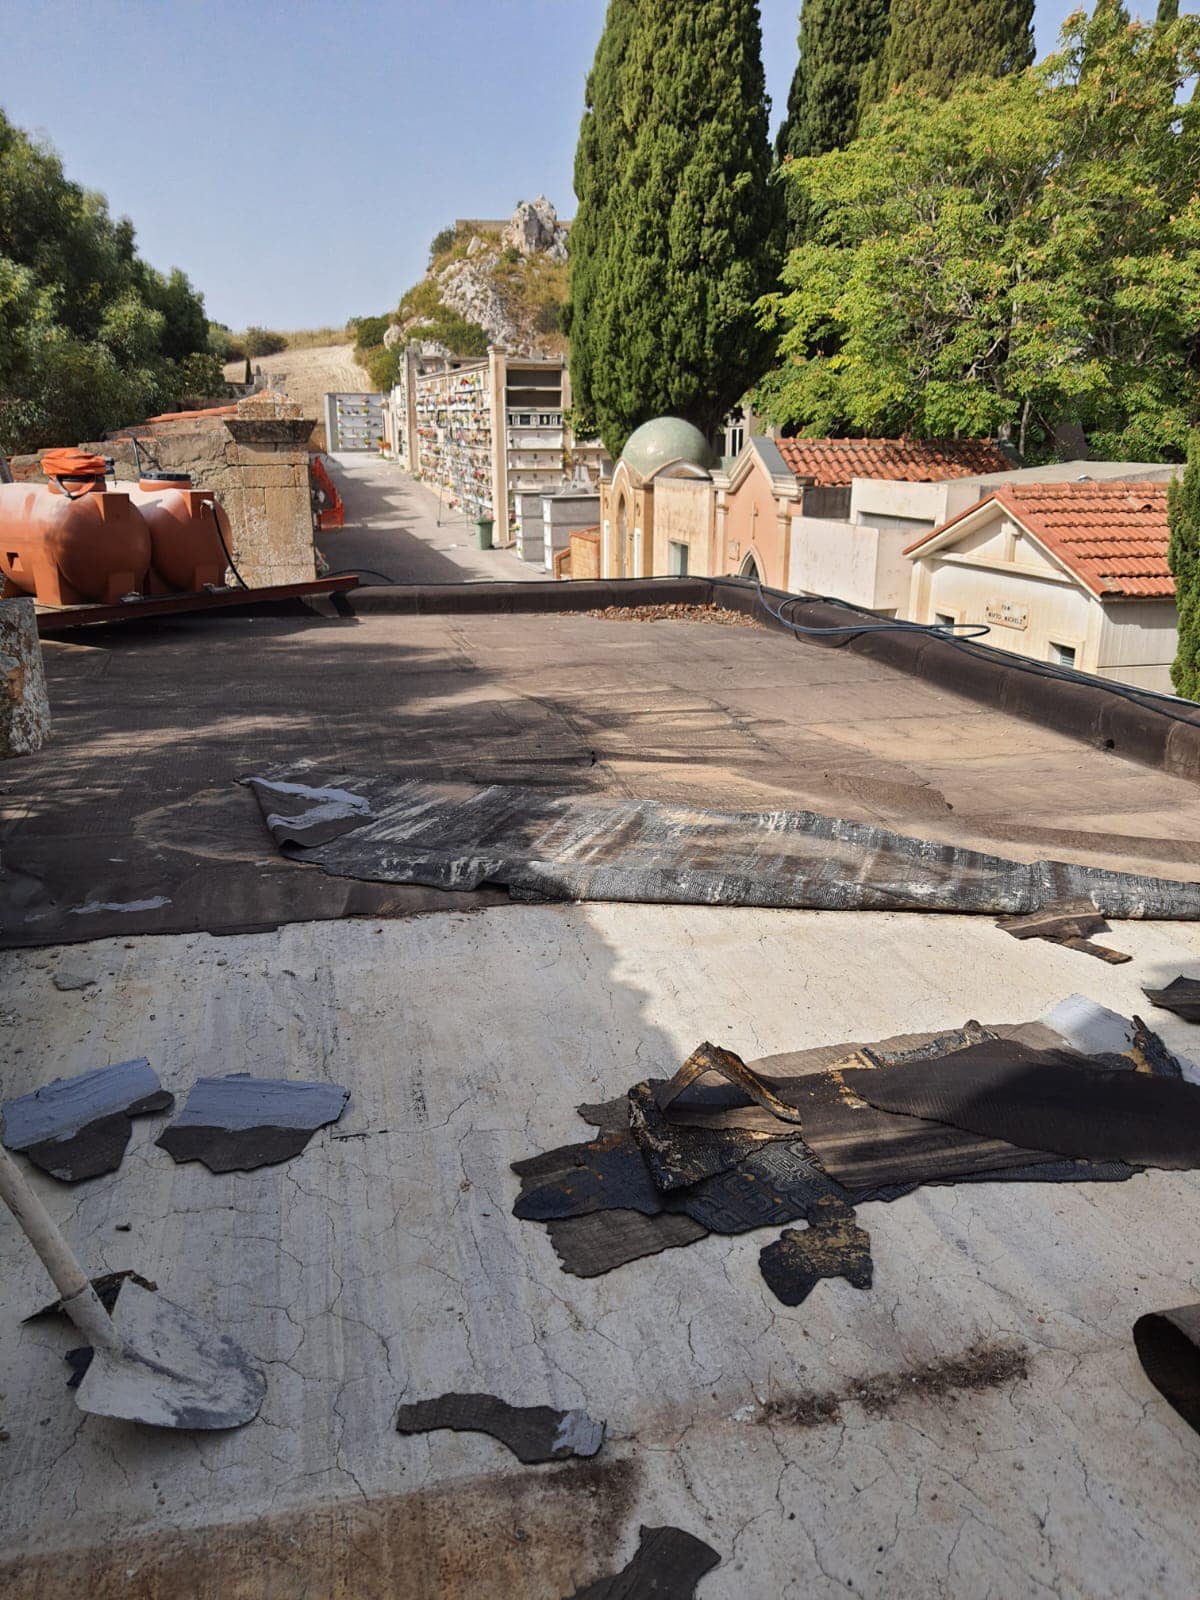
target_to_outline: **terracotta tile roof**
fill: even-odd
[[[796,438],[775,440],[785,463],[798,479],[812,481],[821,487],[849,486],[855,478],[932,482],[1012,470],[1014,464],[994,442],[984,439],[936,440],[850,438]]]
[[[1096,596],[1139,597],[1173,597],[1176,588],[1167,563],[1168,538],[1167,485],[1159,483],[1101,482],[1055,484],[1015,484],[1002,487],[979,504],[994,502],[1004,506]],[[914,551],[980,508],[978,504],[908,548]]]

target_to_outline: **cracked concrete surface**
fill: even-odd
[[[222,1325],[265,1362],[270,1388],[260,1421],[229,1436],[164,1435],[81,1415],[65,1385],[70,1329],[18,1320],[47,1299],[47,1280],[11,1224],[0,1221],[0,1374],[1,1588],[40,1600],[85,1584],[94,1596],[523,1596],[555,1600],[629,1560],[640,1524],[674,1523],[713,1544],[723,1561],[701,1584],[701,1600],[903,1594],[951,1599],[1193,1595],[1200,1548],[1193,1498],[1200,1442],[1143,1378],[1129,1331],[1140,1312],[1200,1296],[1196,1174],[1150,1172],[1121,1185],[948,1186],[859,1210],[874,1243],[875,1285],[868,1294],[827,1279],[794,1311],[777,1303],[758,1274],[758,1251],[778,1230],[703,1241],[587,1281],[562,1275],[544,1228],[514,1220],[512,1160],[588,1134],[572,1108],[673,1070],[705,1036],[751,1057],[840,1039],[1031,1017],[1072,990],[1150,1021],[1178,1051],[1196,1050],[1189,1025],[1151,1008],[1141,993],[1200,960],[1200,927],[1123,923],[1108,938],[1135,958],[1117,970],[1062,948],[1014,941],[986,919],[595,905],[506,907],[397,921],[298,923],[271,934],[113,939],[85,947],[93,988],[60,993],[51,950],[10,955],[0,985],[6,1093],[27,1092],[56,1075],[144,1054],[178,1097],[199,1074],[243,1070],[348,1084],[347,1113],[287,1165],[217,1177],[154,1148],[162,1118],[139,1119],[121,1170],[67,1192],[34,1172],[32,1180],[94,1273],[134,1266],[178,1302]],[[453,1389],[491,1391],[514,1403],[578,1407],[608,1419],[610,1440],[595,1462],[524,1469],[488,1437],[445,1433],[405,1439],[393,1430],[395,1405]],[[958,1356],[980,1341],[1025,1349],[1029,1376],[985,1391],[906,1399],[880,1417],[853,1399],[855,1381]],[[811,1392],[849,1394],[838,1418],[802,1426],[768,1403]]]

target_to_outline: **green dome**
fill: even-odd
[[[717,459],[701,432],[693,425],[683,419],[672,417],[660,417],[643,424],[631,434],[620,456],[632,470],[645,479],[669,463],[681,460],[707,470],[717,466]]]

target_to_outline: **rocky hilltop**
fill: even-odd
[[[508,223],[461,221],[436,239],[427,275],[402,297],[384,341],[389,348],[416,340],[458,354],[482,353],[487,343],[501,344],[516,354],[556,355],[566,351],[560,316],[568,295],[568,230],[548,198],[520,202]],[[480,348],[448,350],[451,342]]]

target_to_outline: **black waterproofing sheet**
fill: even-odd
[[[1146,996],[1154,1005],[1172,1012],[1191,1024],[1200,1022],[1200,980],[1185,977],[1181,975],[1161,990],[1143,989]]]
[[[6,1101],[0,1107],[4,1120],[3,1142],[7,1149],[22,1152],[38,1167],[64,1182],[79,1182],[117,1169],[130,1139],[132,1117],[171,1109],[174,1095],[163,1089],[157,1075],[144,1057],[92,1070],[68,1079],[57,1079],[32,1093]]]
[[[721,812],[650,800],[560,796],[531,788],[503,785],[478,786],[343,775],[315,778],[308,772],[247,777],[275,842],[290,858],[319,865],[333,875],[464,891],[499,885],[518,897],[813,908],[834,910],[899,909],[1023,915],[1066,900],[1088,899],[1102,915],[1118,918],[1200,919],[1200,885],[1051,861],[1026,864],[808,811]]]
[[[567,1600],[693,1600],[700,1580],[720,1563],[721,1558],[716,1551],[695,1536],[676,1528],[642,1526],[639,1531],[639,1549],[624,1569],[575,1591]]]
[[[1068,1052],[1039,1052],[1009,1039],[975,1044],[935,1062],[915,1062],[873,1070],[845,1070],[841,1075],[847,1087],[873,1106],[890,1113],[936,1121],[989,1137],[1032,1146],[1034,1141],[1057,1154],[1078,1159],[1119,1160],[1146,1167],[1186,1170],[1200,1166],[1200,1086],[1179,1079],[1093,1064]]]
[[[760,1270],[767,1285],[783,1304],[796,1307],[804,1301],[821,1278],[841,1277],[854,1287],[864,1290],[871,1288],[873,1273],[869,1234],[856,1224],[854,1211],[831,1198],[818,1202],[813,1221],[805,1230],[785,1229],[777,1241],[764,1247],[760,1253]]]
[[[1133,1331],[1136,1350],[1148,1378],[1192,1428],[1200,1432],[1200,1304],[1191,1304],[1170,1310],[1144,1315],[1135,1323]]]
[[[537,1464],[573,1457],[592,1457],[598,1452],[605,1438],[605,1424],[595,1422],[583,1409],[560,1411],[546,1406],[520,1407],[485,1393],[448,1393],[436,1398],[400,1406],[395,1427],[402,1434],[409,1435],[441,1430],[483,1432],[500,1441],[524,1464]]]

